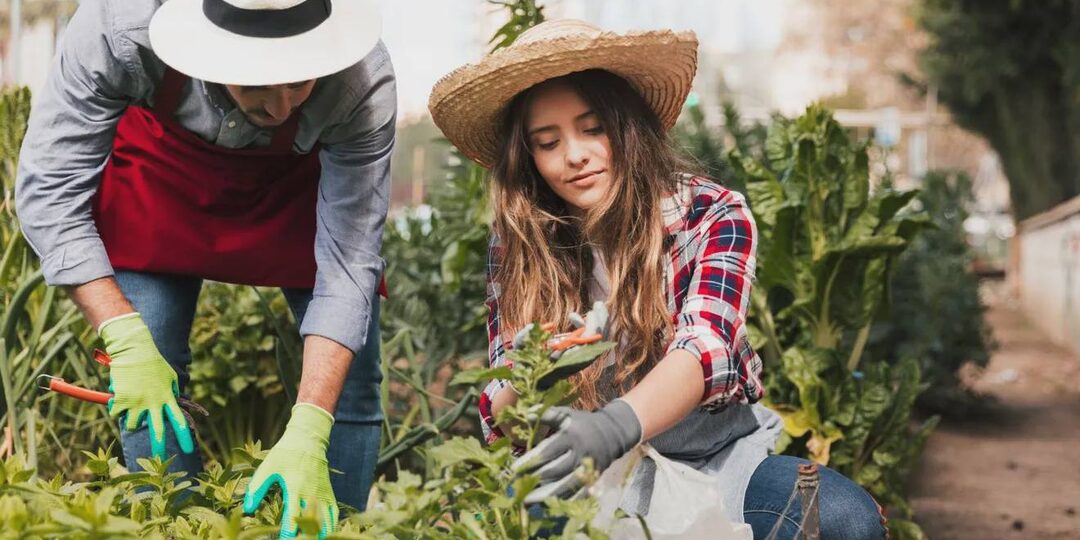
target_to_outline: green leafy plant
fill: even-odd
[[[431,437],[419,434],[431,431],[447,412],[463,408],[472,419],[478,415],[465,391],[447,386],[453,374],[462,369],[486,363],[487,338],[485,328],[487,311],[483,301],[486,287],[485,268],[490,231],[490,212],[487,193],[487,171],[453,148],[444,181],[434,185],[424,207],[408,210],[388,223],[383,244],[391,300],[384,304],[380,324],[385,341],[382,349],[384,370],[383,408],[388,413],[383,437],[384,448],[399,447],[403,441],[423,440],[419,448],[432,444]],[[496,50],[513,43],[522,32],[543,21],[543,8],[534,0],[492,1],[488,4],[507,10],[509,18],[490,40]],[[420,471],[433,463],[416,452],[394,452],[398,464]],[[478,435],[476,422],[465,422],[450,426],[453,433]]]
[[[79,449],[99,446],[118,434],[102,407],[39,395],[36,388],[38,376],[47,373],[95,386],[102,383],[102,378],[91,365],[88,346],[95,336],[74,305],[61,290],[45,286],[38,259],[22,236],[13,203],[17,158],[25,132],[30,109],[30,92],[24,88],[5,90],[0,96],[0,175],[5,195],[0,211],[0,295],[3,301],[0,319],[0,457],[16,453],[26,456],[31,465],[36,465],[39,455],[44,455],[43,466],[50,467],[74,464],[79,460]]]
[[[0,536],[23,538],[126,538],[239,539],[263,537],[278,531],[277,517],[282,507],[279,493],[252,516],[241,514],[243,495],[251,474],[267,454],[257,442],[235,450],[229,465],[213,462],[193,481],[167,471],[168,462],[146,459],[138,462],[146,470],[129,474],[107,450],[85,452],[86,467],[93,480],[71,483],[58,474],[48,481],[41,478],[17,456],[4,460],[0,469]],[[379,496],[369,511],[343,520],[339,532],[327,538],[529,538],[542,529],[553,530],[556,518],[567,518],[564,537],[606,538],[602,531],[593,530],[588,523],[597,509],[594,500],[550,501],[543,516],[532,516],[521,501],[539,482],[533,476],[513,476],[509,468],[514,458],[508,440],[485,448],[477,438],[457,437],[430,447],[425,452],[433,464],[423,476],[402,469],[395,480],[377,483]],[[471,385],[491,377],[506,377],[521,394],[517,403],[499,412],[499,421],[515,423],[514,434],[530,445],[537,437],[540,416],[551,406],[570,402],[570,383],[563,381],[544,393],[537,389],[538,381],[548,373],[572,364],[588,363],[613,346],[609,342],[572,349],[553,362],[546,344],[552,336],[536,327],[523,348],[507,353],[515,368],[477,369],[460,372],[453,383]],[[317,536],[320,524],[312,509],[297,520],[303,537]]]
[[[489,42],[493,45],[491,51],[506,47],[513,43],[521,33],[544,21],[543,6],[539,5],[537,0],[487,0],[489,4],[505,8],[510,14],[510,18],[503,26],[499,28]]]
[[[476,437],[455,437],[427,449],[426,454],[432,464],[425,477],[401,470],[396,481],[378,483],[379,501],[356,519],[369,532],[412,538],[531,538],[541,530],[554,531],[556,518],[568,518],[562,536],[573,539],[580,533],[589,538],[607,538],[602,531],[593,530],[588,523],[598,509],[594,500],[586,498],[572,501],[548,501],[544,515],[532,515],[523,503],[525,496],[538,485],[535,476],[515,476],[509,472],[514,458],[509,438],[504,438],[485,448]],[[494,378],[506,379],[518,394],[517,402],[499,411],[496,420],[501,424],[512,426],[510,438],[523,442],[528,449],[537,439],[540,429],[539,419],[549,407],[571,402],[571,385],[563,380],[547,391],[540,391],[537,384],[545,375],[568,366],[589,363],[612,347],[612,343],[598,343],[570,350],[553,363],[546,345],[551,336],[535,324],[523,348],[509,351],[507,357],[514,367],[480,368],[462,371],[454,378],[453,383],[473,386]]]
[[[929,224],[926,214],[904,210],[916,193],[881,189],[871,193],[866,143],[852,142],[847,133],[825,109],[813,105],[799,119],[774,121],[769,129],[763,161],[748,158],[735,149],[729,155],[734,172],[744,179],[759,231],[757,283],[753,291],[750,318],[752,343],[765,356],[770,405],[784,417],[785,431],[777,450],[804,456],[834,467],[868,488],[878,499],[911,514],[903,494],[904,478],[937,418],[912,431],[907,427],[912,405],[922,386],[918,363],[908,360],[892,368],[883,362],[864,360],[870,329],[886,303],[889,273],[901,251]]]
[[[288,419],[300,373],[301,351],[300,336],[284,298],[277,290],[213,283],[207,283],[201,292],[191,336],[192,363],[189,370],[191,381],[188,389],[192,399],[207,408],[209,416],[196,419],[201,449],[209,460],[228,461],[232,450],[251,440],[276,441],[280,436]]]

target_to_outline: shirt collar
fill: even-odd
[[[228,113],[237,107],[228,96],[223,85],[199,80],[205,96],[206,94],[212,104],[223,113]]]
[[[686,174],[679,174],[679,180],[677,184],[677,191],[669,195],[663,199],[661,208],[663,220],[666,232],[669,236],[677,233],[683,226],[685,222],[685,217],[691,201],[691,183],[693,176]]]

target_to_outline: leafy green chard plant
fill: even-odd
[[[871,328],[887,304],[890,272],[899,256],[917,234],[929,226],[926,214],[904,209],[917,193],[879,189],[872,194],[866,143],[853,142],[828,111],[814,105],[796,120],[775,119],[768,132],[762,159],[753,159],[737,149],[728,154],[733,172],[744,180],[759,232],[757,276],[749,319],[753,346],[765,356],[769,405],[784,417],[785,430],[777,450],[806,457],[839,470],[868,488],[878,500],[911,516],[903,491],[907,474],[937,420],[933,418],[914,431],[908,425],[913,402],[923,389],[919,362],[909,359],[890,367],[885,361],[864,359]],[[890,520],[894,536],[917,535],[917,527],[910,521]]]
[[[547,346],[550,335],[534,324],[524,347],[506,352],[511,366],[463,371],[455,377],[453,383],[475,385],[496,377],[507,380],[518,394],[517,402],[500,410],[496,419],[499,424],[512,426],[509,438],[502,438],[485,449],[477,438],[456,437],[428,448],[426,453],[433,465],[423,477],[408,471],[400,471],[396,481],[378,482],[379,501],[370,506],[367,512],[354,518],[367,533],[386,538],[531,538],[541,530],[554,531],[557,518],[566,520],[562,535],[567,538],[607,538],[606,534],[589,526],[589,522],[598,510],[595,500],[586,498],[569,501],[549,500],[543,513],[532,514],[522,501],[537,485],[538,479],[531,475],[514,476],[509,468],[515,458],[511,438],[528,448],[537,440],[540,429],[539,418],[551,407],[569,402],[572,398],[570,384],[563,380],[544,392],[538,389],[538,383],[545,375],[575,365],[589,363],[612,347],[612,343],[598,343],[571,349],[554,362]]]

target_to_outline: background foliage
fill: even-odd
[[[891,301],[886,314],[873,327],[870,340],[870,356],[880,358],[918,358],[927,389],[917,400],[923,410],[943,415],[962,416],[975,412],[985,401],[962,385],[959,377],[960,369],[968,365],[982,368],[988,363],[993,342],[980,298],[978,277],[972,272],[973,251],[966,241],[963,225],[973,200],[971,180],[965,174],[938,171],[927,174],[915,202],[932,221],[934,227],[922,232],[900,256],[891,279]]]
[[[999,155],[1010,185],[1011,199],[1016,218],[1021,220],[1080,194],[1080,0],[921,0],[917,5],[917,22],[932,38],[921,56],[921,67],[927,79],[917,82],[924,87],[933,85],[959,124],[985,137]]]

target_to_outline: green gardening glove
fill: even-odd
[[[181,450],[185,453],[193,453],[194,442],[188,422],[177,402],[178,392],[178,376],[158,350],[147,327],[138,312],[106,321],[99,331],[111,360],[109,369],[110,381],[109,390],[115,395],[108,403],[108,411],[112,417],[124,416],[125,428],[129,431],[137,430],[147,420],[153,456],[166,460],[166,447],[165,418],[170,422]]]
[[[244,512],[250,514],[258,508],[271,487],[277,485],[282,490],[283,508],[281,519],[280,538],[295,538],[298,533],[296,518],[302,510],[315,506],[322,522],[319,538],[323,538],[337,529],[338,507],[331,485],[326,454],[331,430],[334,420],[330,413],[315,405],[303,403],[293,406],[291,418],[283,435],[256,470],[247,488],[244,499]]]

